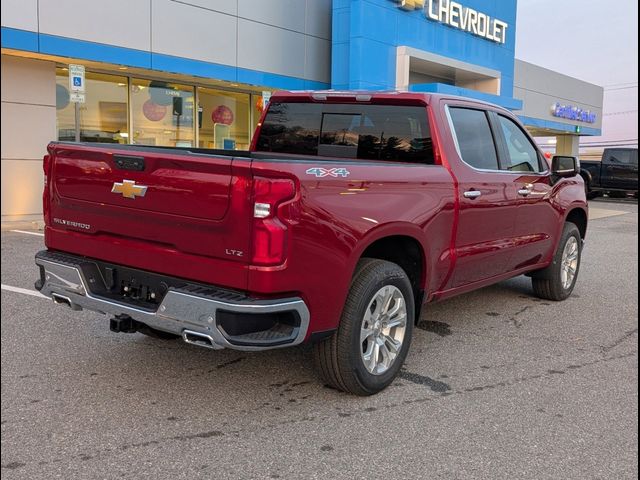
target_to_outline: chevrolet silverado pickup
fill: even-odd
[[[638,192],[638,148],[606,148],[603,153],[601,161],[581,161],[581,175],[585,183],[586,194],[589,199],[594,198],[606,192],[610,196],[626,197],[627,192],[633,193],[637,198]]]
[[[275,93],[257,126],[250,151],[52,142],[43,163],[46,179],[43,193],[46,249],[34,258],[41,273],[35,287],[58,304],[105,313],[114,332],[139,332],[214,349],[228,348],[253,351],[312,343],[319,375],[330,386],[359,395],[375,394],[391,383],[406,359],[414,326],[424,305],[523,274],[531,277],[534,294],[557,302],[570,296],[577,279],[588,216],[584,185],[576,157],[553,157],[550,167],[530,136],[511,112],[490,104],[462,98],[428,94],[319,91]]]

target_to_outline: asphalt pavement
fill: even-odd
[[[353,479],[366,477],[392,479],[452,478],[459,479],[621,479],[638,477],[638,203],[595,202],[579,279],[573,297],[558,304],[533,297],[529,279],[520,277],[425,308],[403,372],[390,388],[374,397],[355,397],[324,387],[315,376],[309,346],[256,353],[208,350],[175,341],[154,340],[139,334],[111,334],[106,317],[89,312],[73,312],[36,295],[32,286],[37,274],[32,256],[44,246],[41,235],[2,231],[1,358],[2,479],[216,478]]]

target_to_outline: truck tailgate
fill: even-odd
[[[47,247],[209,283],[217,283],[225,276],[224,284],[238,288],[245,288],[251,223],[250,186],[250,160],[232,156],[204,154],[178,150],[131,146],[52,143],[49,147],[48,178]]]

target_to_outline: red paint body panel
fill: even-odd
[[[144,152],[101,145],[52,144],[49,149],[52,160],[49,184],[49,220],[45,233],[46,247],[166,274],[244,290],[247,286],[247,268],[253,206],[250,199],[251,177],[250,159],[180,154],[173,150],[150,149]],[[148,188],[145,196],[132,199],[111,192],[113,183],[130,179]],[[145,157],[145,172],[116,169],[113,157],[120,154]],[[81,223],[90,228],[81,228],[59,224],[59,220]],[[226,254],[228,248],[246,253],[240,257]]]
[[[408,235],[418,240],[423,247],[428,265],[427,284],[442,286],[451,261],[449,251],[454,213],[453,202],[453,182],[447,170],[441,166],[401,166],[389,164],[376,168],[369,162],[361,165],[353,162],[331,163],[331,167],[345,167],[351,172],[348,179],[320,179],[304,174],[310,165],[306,162],[275,162],[256,160],[253,164],[253,175],[263,176],[289,174],[300,179],[299,216],[289,225],[292,240],[286,264],[282,267],[252,267],[249,274],[248,291],[264,294],[275,292],[299,292],[308,304],[316,332],[336,327],[348,291],[353,271],[361,252],[376,239],[396,235]]]
[[[473,170],[460,159],[446,114],[446,104],[471,105],[514,117],[503,109],[478,102],[414,93],[361,93],[372,98],[356,100],[356,93],[284,92],[272,96],[272,101],[367,103],[423,106],[430,122],[436,165],[405,164],[381,161],[363,161],[249,153],[237,157],[219,152],[186,152],[175,149],[51,143],[48,182],[45,192],[46,246],[50,248],[214,285],[241,290],[258,297],[302,296],[312,316],[308,334],[337,327],[355,267],[364,250],[376,240],[391,236],[407,236],[416,240],[423,249],[423,285],[426,301],[444,298],[549,265],[566,217],[573,208],[587,209],[581,177],[554,182],[548,173],[531,175]],[[286,234],[286,259],[282,265],[258,266],[250,263],[254,239],[253,178],[291,179],[295,185],[295,197],[277,208]],[[148,187],[146,196],[132,200],[110,192],[113,184],[126,179]],[[144,157],[145,171],[119,170],[114,162],[114,154]],[[306,173],[310,167],[346,168],[349,176],[317,178]],[[462,195],[467,190],[480,190],[483,196],[470,200]],[[516,193],[526,185],[532,194],[524,198]]]

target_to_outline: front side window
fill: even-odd
[[[516,123],[509,118],[499,115],[498,118],[508,151],[508,157],[505,163],[504,168],[511,171],[524,172],[541,172],[538,152],[532,143]]]
[[[462,159],[467,164],[477,169],[488,170],[499,170],[496,148],[486,113],[486,111],[454,107],[449,109],[455,135]]]
[[[431,135],[425,107],[401,106],[344,104],[284,103],[272,103],[265,118],[257,144],[259,151],[358,159],[395,161],[413,163],[434,164],[434,159]]]

